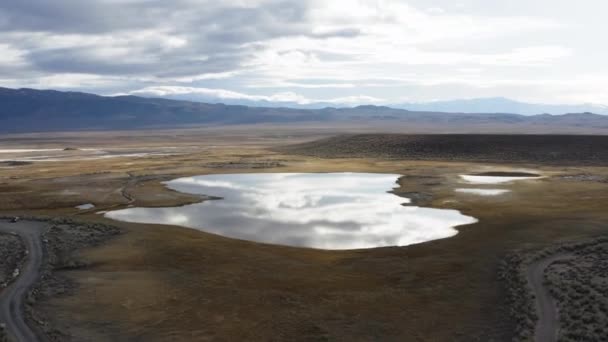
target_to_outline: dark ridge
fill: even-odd
[[[534,163],[581,165],[579,164],[608,165],[608,136],[590,135],[462,135],[457,134],[435,135],[375,134],[359,134],[357,135],[345,135],[279,148],[277,150],[284,153],[304,155],[326,158],[378,158],[412,160],[435,160],[452,161]]]
[[[497,171],[489,171],[491,172],[486,172],[470,174],[470,175],[475,176],[483,176],[502,177],[540,177],[540,175],[534,173],[522,172]]]
[[[32,162],[24,161],[16,161],[8,160],[10,161],[6,161],[0,162],[0,166],[23,166],[32,164]]]

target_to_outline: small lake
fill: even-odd
[[[388,246],[402,246],[450,237],[457,234],[456,226],[474,223],[477,219],[462,214],[456,210],[438,209],[402,205],[410,200],[388,192],[395,188],[400,175],[393,174],[343,173],[267,173],[263,174],[235,174],[209,175],[180,178],[165,183],[168,188],[185,193],[202,195],[216,198],[200,203],[172,208],[131,208],[104,213],[107,218],[128,222],[177,225],[234,238],[274,244],[334,250],[368,248]]]

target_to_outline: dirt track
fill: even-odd
[[[44,256],[44,252],[41,239],[41,235],[48,225],[44,222],[30,221],[22,221],[15,223],[9,223],[6,221],[0,221],[0,231],[7,232],[15,232],[22,238],[28,252],[25,264],[20,271],[19,277],[0,294],[0,321],[5,324],[5,328],[14,341],[21,342],[45,341],[45,339],[35,332],[25,321],[24,302],[27,294],[40,277],[40,271]]]
[[[559,322],[556,304],[544,282],[544,273],[547,268],[556,261],[568,258],[570,254],[560,253],[535,261],[528,267],[527,274],[527,279],[533,290],[535,295],[538,319],[535,330],[534,340],[538,342],[550,342],[557,341],[559,333]]]

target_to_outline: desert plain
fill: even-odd
[[[65,254],[64,267],[50,266],[53,281],[62,283],[61,291],[41,292],[30,303],[29,319],[39,324],[45,339],[66,341],[257,341],[511,341],[521,330],[514,314],[509,285],[501,271],[507,257],[605,237],[608,224],[608,167],[605,159],[560,162],[539,158],[463,158],[461,153],[418,158],[414,156],[327,148],[316,142],[346,133],[330,129],[283,128],[238,126],[219,129],[198,129],[7,135],[0,138],[2,148],[40,151],[0,153],[0,215],[9,218],[61,218],[78,225],[98,224],[117,228],[110,236],[86,245],[60,245],[70,239],[53,238],[46,244]],[[407,246],[337,251],[281,246],[233,239],[179,226],[129,223],[104,218],[104,212],[132,207],[174,207],[199,202],[206,198],[169,190],[162,182],[181,177],[210,174],[269,173],[278,172],[355,172],[400,174],[394,193],[412,200],[411,205],[458,210],[477,219],[476,223],[457,227],[457,236]],[[529,172],[541,177],[500,185],[468,185],[461,176],[491,172]],[[510,191],[493,197],[458,190],[465,188],[491,189],[498,187]],[[49,222],[47,229],[65,230],[61,224]],[[462,153],[476,154],[474,147]],[[83,210],[76,206],[93,204]]]

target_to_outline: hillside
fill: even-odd
[[[380,158],[414,160],[426,160],[530,163],[588,165],[608,165],[608,136],[554,135],[473,135],[458,134],[448,135],[365,134],[338,136],[306,143],[288,146],[280,149],[281,152],[327,158]]]

